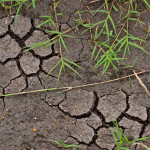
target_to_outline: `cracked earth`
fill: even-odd
[[[10,97],[0,97],[0,150],[32,150],[58,150],[55,144],[51,143],[50,140],[57,140],[62,139],[69,144],[75,144],[82,147],[78,149],[91,150],[111,150],[115,149],[115,142],[109,128],[114,126],[111,118],[116,118],[121,128],[130,139],[134,139],[147,136],[150,136],[150,99],[137,80],[133,78],[134,89],[131,85],[128,79],[92,87],[82,88],[69,91],[62,94],[37,93],[21,95]],[[39,8],[35,11],[31,9],[28,13],[26,12],[18,17],[17,26],[15,24],[13,15],[9,17],[1,15],[0,22],[0,95],[4,94],[42,89],[52,88],[56,86],[58,69],[54,70],[50,76],[46,76],[48,72],[59,59],[59,49],[57,43],[50,47],[43,49],[37,48],[27,52],[22,52],[26,49],[24,47],[34,43],[51,39],[51,36],[44,36],[47,34],[43,29],[47,27],[39,28],[35,27],[42,21],[37,16],[40,12]],[[71,34],[78,38],[72,39],[67,39],[66,44],[69,51],[69,56],[64,53],[65,57],[71,57],[73,61],[79,63],[83,70],[80,70],[80,74],[85,78],[80,78],[74,73],[66,69],[66,73],[62,74],[59,86],[73,86],[108,80],[115,78],[115,72],[111,71],[100,77],[101,70],[94,70],[90,60],[92,47],[89,43],[89,34],[80,35],[79,31],[71,31]],[[70,0],[70,2],[64,1],[57,11],[64,12],[64,18],[58,18],[60,21],[60,30],[63,31],[74,26],[74,13],[80,8],[85,8],[85,2],[76,3],[74,7],[66,8],[66,4],[70,6],[74,1]],[[149,56],[142,52],[138,52],[133,48],[131,59],[134,60],[138,55],[140,56],[137,62],[137,66],[146,70],[150,69],[150,65]],[[150,90],[150,79],[149,74],[139,76]],[[36,7],[44,7],[43,14],[48,14],[48,4],[42,3]],[[126,69],[120,71],[120,77],[132,73],[132,70]],[[149,50],[150,42],[148,38],[143,47]],[[147,140],[143,143],[150,147],[150,140]],[[147,17],[146,20],[150,19],[150,15],[146,15],[143,20]]]

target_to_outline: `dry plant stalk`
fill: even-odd
[[[147,150],[150,150],[150,147],[146,146],[145,144],[136,142],[137,143],[133,143],[131,146],[132,149],[132,146],[140,145],[141,146]]]
[[[88,7],[88,5],[99,1],[101,0],[93,0],[89,2],[88,1],[87,5]]]
[[[24,92],[15,93],[0,95],[0,97],[12,96],[19,95],[20,95],[26,94],[39,92],[52,91],[50,92],[54,91],[58,93],[58,91],[63,92],[69,91],[75,89],[86,87],[94,86],[108,83],[113,82],[114,82],[125,79],[131,77],[135,76],[135,74],[130,74],[132,75],[130,75],[119,78],[114,79],[100,82],[88,84],[78,85],[79,86],[65,87],[54,88],[46,89],[41,89],[32,91],[28,91]],[[141,74],[150,72],[150,70],[143,70],[143,71],[136,73],[137,74]]]
[[[149,91],[145,85],[142,81],[138,76],[136,72],[133,70],[134,74],[143,88],[144,88],[146,92],[150,97],[150,92]]]

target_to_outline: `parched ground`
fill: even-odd
[[[78,149],[91,150],[111,150],[115,149],[115,143],[112,135],[108,127],[113,127],[113,123],[111,118],[116,118],[120,126],[129,139],[135,139],[141,137],[150,136],[150,98],[135,78],[133,80],[134,89],[131,85],[129,79],[99,85],[92,87],[81,88],[65,92],[61,94],[49,93],[38,93],[7,97],[0,97],[0,150],[56,150],[61,149],[56,147],[50,140],[57,140],[62,139],[68,144],[75,144],[82,147]],[[23,52],[25,46],[38,42],[48,40],[53,37],[46,36],[45,28],[35,28],[42,21],[37,17],[40,14],[45,15],[49,14],[49,6],[51,3],[47,1],[44,2],[40,1],[37,5],[37,9],[24,10],[18,17],[17,26],[15,26],[14,18],[13,14],[9,17],[1,12],[0,19],[0,95],[4,94],[50,88],[56,87],[57,81],[58,69],[54,70],[50,76],[46,76],[49,71],[59,59],[59,48],[56,43],[50,47],[43,49],[37,48],[27,52]],[[116,78],[115,73],[112,68],[101,77],[101,69],[95,70],[90,60],[92,50],[92,46],[89,41],[90,35],[87,33],[81,36],[82,27],[79,31],[71,30],[71,34],[76,36],[77,38],[65,40],[69,52],[69,56],[65,54],[64,55],[80,65],[84,69],[78,70],[82,77],[82,79],[68,69],[62,74],[59,86],[73,86],[92,83],[99,82]],[[60,3],[57,12],[63,12],[64,16],[58,18],[61,32],[74,26],[76,17],[74,13],[85,8],[87,1],[71,0],[67,0]],[[132,64],[136,57],[140,56],[135,65],[142,69],[150,70],[150,57],[143,52],[133,48],[129,57],[128,64]],[[140,25],[133,29],[134,23],[130,23],[130,33],[136,33],[137,38],[145,34],[145,30],[141,29]],[[150,73],[139,76],[150,91]],[[147,25],[150,18],[149,12],[145,12],[140,19],[146,24],[143,28]],[[122,69],[119,73],[119,77],[134,73],[129,69]],[[150,52],[150,37],[146,41],[142,46]],[[99,7],[100,2],[90,6],[95,9]],[[150,140],[147,140],[143,143],[150,147]],[[97,15],[92,19],[99,20],[101,16]],[[136,146],[139,150],[143,148]],[[91,14],[87,14],[85,17]]]

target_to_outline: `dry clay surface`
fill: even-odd
[[[116,118],[121,128],[130,139],[135,139],[141,137],[150,136],[150,99],[136,79],[133,79],[134,89],[131,85],[129,79],[119,81],[92,87],[82,88],[68,91],[61,94],[49,93],[38,93],[7,97],[0,97],[0,150],[56,150],[61,149],[56,147],[50,140],[57,140],[62,139],[68,144],[75,144],[80,146],[79,150],[81,149],[88,150],[110,150],[115,149],[115,143],[109,127],[114,127],[112,120],[112,118]],[[51,37],[45,36],[46,34],[42,28],[36,28],[37,23],[41,21],[37,19],[32,19],[27,17],[19,16],[18,19],[18,23],[16,27],[12,18],[2,17],[0,21],[0,94],[12,93],[42,89],[52,88],[56,87],[57,81],[58,69],[54,70],[50,76],[46,76],[48,72],[59,59],[59,49],[57,44],[51,46],[44,49],[37,48],[28,52],[24,52],[24,47],[37,42],[49,40]],[[70,52],[69,56],[74,62],[78,62],[83,69],[79,71],[83,78],[79,77],[68,69],[65,74],[62,74],[59,86],[71,86],[103,81],[115,78],[115,73],[106,73],[106,75],[102,77],[100,75],[102,71],[93,69],[93,66],[90,61],[92,49],[87,36],[78,36],[78,38],[66,40],[66,44]],[[150,69],[150,64],[149,57],[141,51],[142,55],[137,62],[137,65],[144,69]],[[64,21],[62,21],[61,30],[64,30],[72,25],[71,19],[71,15]],[[141,76],[140,76],[149,90],[150,88],[150,74],[146,74]],[[121,76],[133,73],[129,70],[123,70],[120,74]],[[143,143],[150,147],[150,140],[147,140]],[[145,48],[149,47],[150,41],[145,42]],[[133,49],[135,57],[138,55],[137,50]],[[73,34],[77,34],[75,31]]]

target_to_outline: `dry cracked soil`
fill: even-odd
[[[62,139],[68,144],[75,144],[82,147],[78,149],[91,150],[111,150],[115,149],[115,143],[112,135],[108,127],[115,127],[111,118],[116,118],[121,128],[130,139],[135,139],[141,137],[150,136],[150,98],[141,86],[137,79],[133,77],[132,81],[135,88],[131,86],[129,79],[122,80],[92,87],[81,88],[68,91],[61,94],[49,94],[44,92],[7,97],[0,97],[0,150],[56,150],[60,149],[49,140],[57,140]],[[38,48],[24,53],[24,47],[34,43],[51,39],[51,36],[46,36],[45,27],[35,28],[42,20],[37,17],[40,15],[45,15],[49,14],[49,8],[51,1],[44,1],[40,0],[37,5],[37,9],[23,10],[18,17],[17,26],[15,26],[14,15],[9,16],[3,12],[0,12],[0,80],[0,95],[8,93],[22,92],[40,89],[44,89],[56,87],[58,71],[58,69],[54,70],[50,76],[46,76],[48,72],[59,59],[59,49],[57,44],[54,44],[50,47],[43,49]],[[111,68],[104,76],[101,76],[101,69],[94,70],[90,61],[92,46],[89,42],[90,34],[80,35],[82,28],[77,31],[74,30],[70,33],[78,38],[65,40],[69,51],[69,55],[63,54],[69,57],[75,62],[79,63],[83,69],[79,71],[83,78],[78,77],[77,75],[69,70],[62,74],[59,86],[72,86],[104,81],[116,78],[115,73]],[[82,1],[76,0],[64,0],[59,6],[57,12],[63,12],[64,15],[58,18],[61,32],[74,26],[76,17],[73,13],[86,8],[87,0]],[[140,56],[136,63],[138,67],[146,70],[150,69],[150,61],[149,56],[133,47],[129,63],[130,63],[138,56]],[[134,23],[131,23],[129,29],[131,33],[134,32],[137,36],[145,34],[145,30],[139,30],[140,26],[133,29]],[[150,74],[148,73],[140,76],[140,77],[150,91]],[[134,73],[129,69],[122,69],[119,73],[119,77]],[[140,19],[146,23],[150,20],[149,11]],[[150,37],[142,46],[150,52]],[[98,8],[101,2],[91,5],[94,9]],[[150,147],[150,140],[147,140],[143,143]],[[96,16],[92,19],[99,20],[100,16]],[[144,149],[137,146],[136,149]],[[91,14],[84,15],[85,18]],[[116,14],[113,15],[117,18]]]

